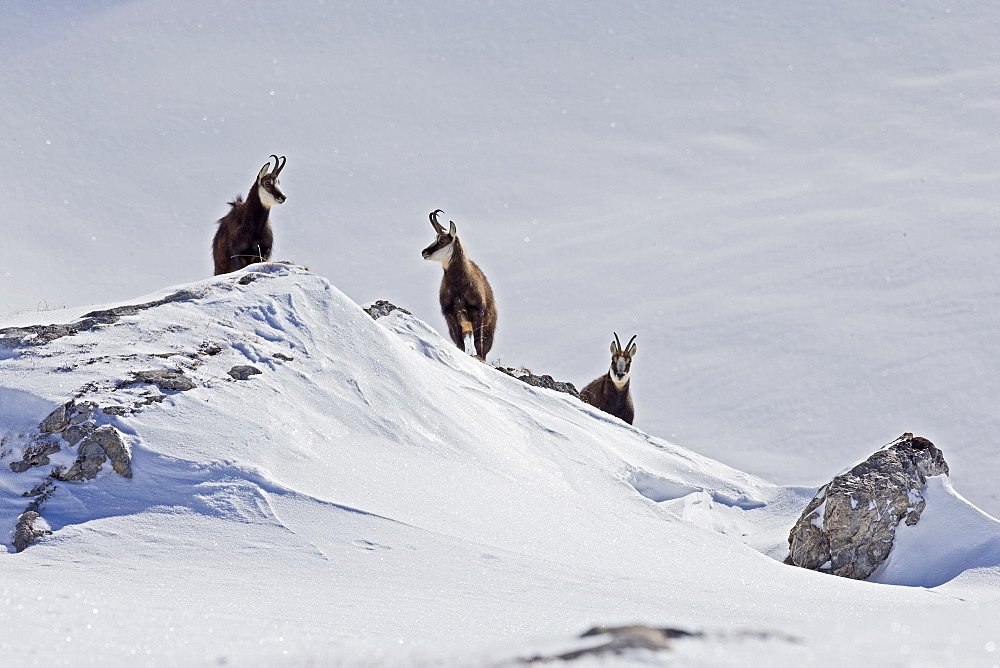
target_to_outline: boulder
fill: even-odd
[[[92,436],[85,439],[78,448],[78,458],[67,471],[55,471],[51,474],[59,480],[80,482],[93,479],[101,469],[107,458],[106,453],[97,441]]]
[[[114,426],[105,426],[98,429],[89,437],[99,445],[111,462],[113,468],[117,473],[126,478],[132,478],[132,471],[130,465],[131,458],[129,450],[122,438],[120,433]]]
[[[845,473],[839,475],[818,490],[789,534],[789,555],[785,563],[855,579],[865,579],[887,558],[892,548],[896,527],[901,520],[912,526],[917,523],[926,504],[922,493],[927,476],[948,475],[949,469],[940,450],[927,439],[906,433]]]
[[[68,442],[72,446],[77,444],[84,438],[88,436],[94,432],[96,427],[93,422],[85,422],[78,425],[72,425],[67,427],[61,432],[62,438]]]
[[[243,381],[248,380],[250,376],[263,373],[260,369],[251,365],[235,365],[227,372],[233,379]]]
[[[69,413],[73,404],[72,400],[71,402],[61,405],[51,412],[39,425],[39,430],[43,433],[53,433],[58,432],[65,428],[69,423]]]

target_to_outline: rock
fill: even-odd
[[[80,482],[95,478],[107,458],[106,453],[97,441],[91,436],[84,440],[80,445],[78,449],[79,456],[70,469],[64,472],[53,472],[52,476],[59,480]]]
[[[39,430],[43,433],[53,433],[58,432],[65,428],[69,423],[69,418],[68,411],[74,402],[69,402],[58,407],[49,414],[39,425]]]
[[[866,460],[819,489],[790,532],[787,563],[854,579],[865,579],[887,558],[892,548],[896,526],[903,520],[908,525],[916,524],[925,506],[922,490],[928,476],[948,475],[949,469],[940,450],[927,439],[907,433],[892,443],[879,450]]]
[[[72,425],[65,428],[62,432],[62,438],[68,442],[72,446],[77,444],[84,438],[93,433],[96,427],[93,422],[85,422],[78,425]]]
[[[15,529],[13,540],[13,544],[17,552],[21,552],[42,536],[53,533],[49,530],[35,527],[35,524],[42,518],[37,511],[29,510],[19,516]]]
[[[659,651],[669,649],[671,645],[670,640],[678,638],[698,637],[703,635],[673,628],[657,628],[641,625],[628,625],[630,626],[613,627],[597,626],[580,635],[580,639],[598,636],[607,636],[607,642],[594,646],[589,646],[554,656],[536,656],[526,660],[522,663],[535,663],[555,661],[571,661],[586,657],[605,657],[605,655],[619,655],[637,650]]]
[[[71,403],[67,409],[67,413],[70,425],[78,425],[86,422],[92,418],[93,412],[97,405],[91,402],[85,402],[79,404]]]
[[[115,427],[108,425],[95,430],[90,438],[100,446],[111,462],[113,469],[119,474],[126,478],[132,478],[132,472],[130,464],[131,458],[129,449],[123,440],[120,433]]]
[[[518,379],[527,384],[532,386],[550,389],[569,394],[579,399],[580,395],[579,392],[572,383],[568,382],[556,381],[549,375],[536,375],[524,369],[517,369],[506,367],[494,367],[500,372]]]
[[[235,365],[227,373],[234,379],[243,381],[248,380],[250,376],[261,374],[261,370],[251,365]]]
[[[60,446],[53,442],[49,441],[35,441],[23,451],[22,461],[13,462],[9,465],[12,471],[16,473],[21,473],[33,467],[46,465],[50,463],[48,455],[55,454],[61,450]]]
[[[121,317],[134,315],[142,311],[178,301],[188,301],[198,299],[201,295],[188,291],[179,291],[161,299],[143,304],[121,306],[110,309],[94,311],[84,315],[82,319],[70,324],[38,325],[0,329],[0,345],[9,348],[44,345],[59,338],[100,327],[116,323]]]
[[[388,315],[394,311],[399,311],[408,315],[413,315],[408,311],[396,306],[385,300],[379,300],[368,307],[363,309],[375,320]]]
[[[195,383],[181,371],[175,370],[145,370],[129,372],[133,379],[132,381],[119,384],[119,388],[142,383],[155,384],[163,391],[186,391],[196,387]]]

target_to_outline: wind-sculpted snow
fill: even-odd
[[[595,625],[645,624],[688,629],[695,635],[664,650],[713,664],[716,649],[743,657],[781,657],[795,664],[814,652],[846,659],[888,652],[878,640],[856,646],[839,640],[898,609],[912,612],[911,628],[938,628],[944,615],[982,646],[991,630],[972,622],[964,604],[916,589],[849,583],[782,565],[788,529],[810,496],[806,489],[779,487],[641,431],[560,392],[527,385],[457,350],[422,320],[398,310],[376,320],[327,281],[293,265],[259,264],[240,272],[163,292],[196,295],[180,301],[136,300],[158,305],[21,350],[0,362],[3,445],[0,473],[0,523],[10,533],[29,500],[21,494],[44,483],[52,467],[72,463],[74,446],[66,441],[48,464],[15,474],[9,467],[49,413],[69,400],[95,403],[95,428],[115,427],[131,450],[131,479],[106,469],[87,482],[58,481],[39,507],[36,542],[21,554],[0,555],[5,574],[0,623],[18,639],[0,642],[0,657],[56,664],[81,654],[109,663],[138,662],[142,656],[175,663],[239,662],[266,666],[289,656],[301,661],[338,657],[343,662],[506,664],[566,642]],[[156,386],[155,369],[181,371],[194,387],[181,390]],[[943,582],[964,572],[957,559],[922,565]],[[991,549],[990,524],[984,520],[974,549]],[[262,372],[234,381],[229,370],[250,364]],[[846,620],[839,632],[815,628],[831,618]],[[889,559],[882,582],[905,578],[888,570],[906,561]],[[992,582],[985,556],[969,563]],[[913,533],[914,550],[937,536]],[[57,620],[60,638],[38,618]]]

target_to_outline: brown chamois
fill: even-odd
[[[630,392],[630,369],[632,358],[636,352],[635,335],[631,338],[623,351],[617,333],[614,333],[615,339],[611,344],[612,359],[609,373],[602,376],[589,383],[580,393],[581,399],[585,402],[632,425],[634,417],[634,407]]]
[[[465,334],[472,334],[474,346],[478,357],[484,361],[493,344],[497,320],[497,311],[493,292],[485,276],[478,266],[468,258],[457,234],[455,223],[450,221],[450,229],[446,231],[437,219],[437,214],[444,212],[439,209],[430,213],[429,219],[437,234],[435,241],[421,252],[423,259],[441,262],[444,271],[439,294],[441,309],[446,320],[451,338],[460,349],[465,352]]]
[[[218,221],[219,226],[212,243],[215,275],[236,271],[254,263],[266,261],[270,258],[273,242],[273,234],[269,221],[269,213],[272,206],[283,203],[287,198],[280,189],[278,176],[285,165],[285,157],[272,156],[276,164],[271,168],[270,159],[261,169],[245,200],[239,195],[231,204],[231,211]]]

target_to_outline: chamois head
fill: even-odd
[[[437,221],[437,213],[443,213],[443,210],[437,209],[429,214],[430,221],[437,234],[436,239],[426,248],[422,252],[422,257],[426,260],[431,260],[441,262],[446,268],[451,259],[455,243],[458,239],[456,226],[452,220],[448,231]]]
[[[259,197],[261,202],[266,208],[270,208],[275,205],[283,203],[287,198],[280,189],[280,182],[278,177],[285,165],[286,160],[285,156],[279,157],[273,154],[269,157],[274,158],[275,164],[272,169],[270,159],[261,169],[257,177],[257,184]]]
[[[637,336],[634,335],[623,350],[621,346],[617,333],[614,333],[615,340],[611,342],[610,350],[612,354],[611,366],[609,373],[611,379],[617,387],[621,388],[629,381],[631,361],[636,351],[636,346],[633,342]]]

